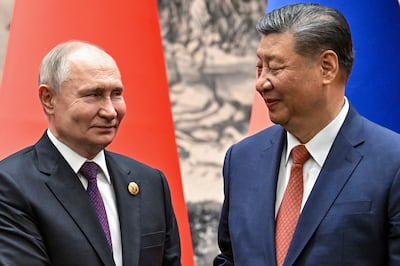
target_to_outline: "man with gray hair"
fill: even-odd
[[[249,265],[253,266],[286,265],[400,265],[400,135],[370,121],[358,114],[345,95],[345,86],[351,72],[354,57],[350,29],[345,17],[336,9],[316,4],[293,4],[274,10],[262,17],[256,27],[262,36],[257,50],[256,71],[256,89],[264,100],[272,122],[276,124],[231,146],[227,152],[223,168],[225,197],[221,212],[218,241],[221,252],[214,260],[214,265]]]
[[[71,41],[57,45],[45,56],[40,66],[39,81],[39,98],[48,122],[48,128],[37,143],[0,161],[0,265],[71,265],[109,266],[136,265],[180,265],[180,239],[167,181],[162,172],[128,157],[105,150],[115,137],[126,110],[123,94],[124,88],[118,66],[112,57],[98,46],[82,41]]]

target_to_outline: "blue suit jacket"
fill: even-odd
[[[34,266],[39,265],[94,265],[115,265],[99,222],[85,191],[77,176],[45,134],[37,144],[13,155],[0,162],[0,265]],[[167,183],[162,173],[127,157],[106,151],[105,155],[115,192],[120,223],[124,265],[180,265],[180,249],[178,232]],[[135,196],[129,194],[127,187],[132,180],[140,186],[140,193]]]
[[[400,135],[379,126],[363,118],[351,107],[346,119],[335,140],[320,174],[300,216],[284,265],[377,265],[400,265]],[[218,239],[221,251],[214,261],[214,265],[267,266],[276,265],[274,232],[275,228],[275,200],[277,180],[282,150],[286,140],[286,131],[280,126],[272,126],[257,134],[247,138],[233,146],[227,152],[223,168],[225,197],[221,214]]]

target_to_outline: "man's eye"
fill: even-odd
[[[272,73],[276,73],[281,69],[277,68],[270,68],[270,72]]]
[[[122,96],[122,91],[118,90],[114,91],[112,93],[113,98],[114,97],[118,97]]]
[[[261,75],[262,70],[262,66],[256,66],[256,69],[257,77]]]
[[[271,74],[277,74],[284,68],[281,66],[272,66],[274,67],[269,67],[269,70]]]
[[[99,98],[97,97],[102,96],[97,92],[88,92],[84,94],[83,97],[88,98]]]

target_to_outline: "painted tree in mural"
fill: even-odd
[[[256,0],[248,1],[239,0],[225,1],[203,0],[158,0],[160,22],[163,39],[164,53],[166,60],[171,97],[181,159],[190,155],[190,150],[186,148],[185,140],[190,139],[198,142],[207,141],[215,141],[217,145],[221,144],[247,132],[248,119],[251,105],[251,92],[254,74],[255,48],[258,42],[259,36],[255,28],[256,23],[265,10],[265,3]],[[188,94],[191,89],[205,94],[197,98],[198,104],[188,104],[184,98],[183,94]],[[248,90],[247,98],[243,99],[237,95],[232,95],[232,91],[244,90]],[[213,123],[204,121],[218,115],[221,110],[225,112],[223,120],[217,118]],[[204,139],[204,135],[196,132],[202,132],[206,130],[214,133],[206,134],[208,138]],[[185,108],[177,105],[183,100]],[[232,114],[227,114],[230,109],[235,110]],[[203,99],[204,95],[208,95],[207,99]],[[228,85],[226,79],[230,79]]]

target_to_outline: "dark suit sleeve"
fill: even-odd
[[[233,260],[232,249],[230,240],[228,220],[228,209],[227,205],[229,205],[229,203],[225,200],[222,208],[219,226],[218,231],[218,243],[221,253],[216,256],[213,263],[214,266],[226,265],[226,266],[230,265],[234,265]]]
[[[389,232],[388,241],[389,253],[388,255],[389,261],[388,265],[400,265],[400,203],[400,169],[398,169],[397,173],[394,180],[392,187],[390,191],[388,210],[389,216]]]
[[[11,177],[0,171],[0,265],[30,265],[35,266],[50,265],[50,263],[43,240],[36,224],[34,214],[31,207],[21,191]]]
[[[180,238],[177,223],[172,204],[170,192],[165,176],[161,173],[163,181],[164,191],[165,208],[166,212],[165,214],[166,218],[166,232],[163,265],[168,266],[181,266],[181,259]]]
[[[229,230],[228,215],[229,217],[229,160],[231,151],[231,147],[227,152],[225,158],[223,170],[224,182],[224,192],[225,196],[221,212],[220,220],[218,230],[218,243],[221,253],[216,256],[213,263],[214,266],[222,266],[234,265],[232,249]]]

